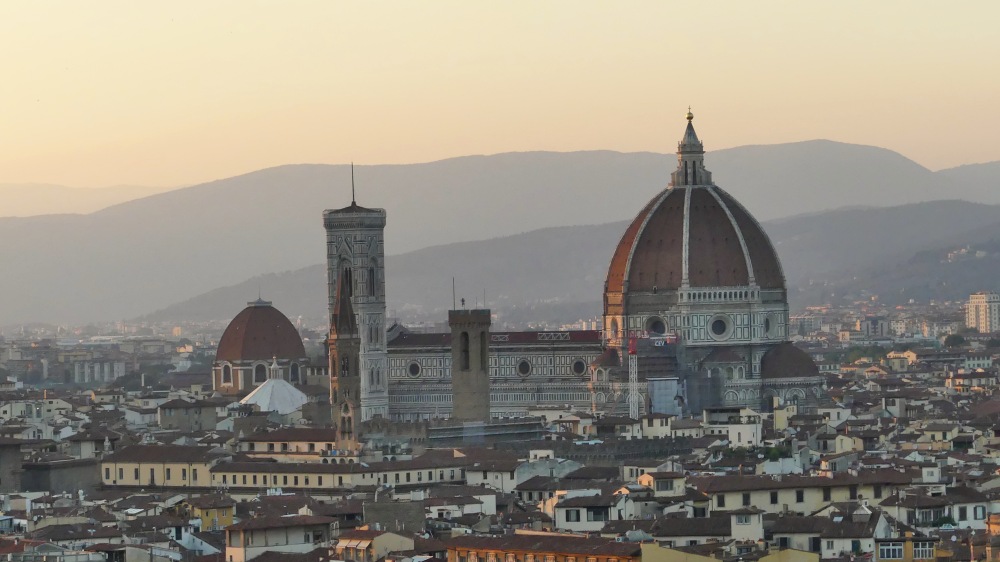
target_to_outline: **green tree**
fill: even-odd
[[[943,516],[934,520],[931,524],[932,527],[940,527],[944,525],[950,525],[954,526],[956,523],[954,519],[950,516]]]
[[[944,340],[944,345],[947,347],[953,347],[965,345],[966,341],[964,337],[958,334],[949,334]]]

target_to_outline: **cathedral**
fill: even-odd
[[[640,412],[697,413],[703,408],[743,406],[768,409],[777,403],[816,404],[821,394],[822,380],[811,358],[788,341],[788,307],[785,281],[778,255],[758,222],[729,193],[714,184],[689,111],[683,139],[678,143],[677,164],[667,187],[644,206],[624,232],[610,260],[603,296],[603,331],[482,332],[483,368],[488,371],[488,384],[479,388],[488,395],[491,418],[521,417],[558,409],[625,416],[636,401]],[[328,337],[329,369],[334,418],[344,439],[356,438],[354,425],[376,419],[413,421],[461,417],[451,398],[470,389],[452,382],[453,334],[412,333],[401,326],[386,326],[383,240],[386,212],[352,204],[346,208],[325,211],[330,332]],[[634,363],[631,385],[629,363]]]
[[[714,182],[704,163],[704,148],[695,131],[691,112],[687,113],[687,126],[677,151],[678,163],[667,188],[646,204],[625,231],[611,259],[604,290],[604,326],[608,347],[624,357],[630,341],[640,338],[663,338],[671,344],[660,347],[673,350],[679,383],[689,408],[696,411],[711,406],[747,406],[757,408],[771,406],[775,399],[789,403],[814,404],[821,392],[819,371],[809,356],[787,341],[789,315],[785,280],[778,257],[765,231],[743,206]],[[664,353],[657,347],[644,346],[638,363]]]

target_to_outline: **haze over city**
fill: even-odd
[[[297,2],[0,2],[0,558],[6,562],[1000,562],[1000,3],[723,1]]]
[[[67,324],[129,320],[225,322],[257,289],[286,306],[286,312],[318,323],[324,316],[320,211],[348,203],[354,161],[360,203],[386,209],[389,307],[413,323],[440,318],[453,276],[464,292],[493,294],[497,311],[514,324],[593,318],[620,223],[669,183],[679,128],[690,105],[716,180],[762,221],[782,258],[793,305],[805,306],[866,291],[893,301],[961,298],[980,288],[979,277],[917,262],[961,248],[988,245],[1000,223],[993,218],[1000,199],[1000,132],[999,81],[992,67],[1000,48],[991,23],[1000,10],[994,3],[969,4],[960,9],[933,4],[848,2],[829,7],[780,2],[706,4],[562,2],[490,4],[462,2],[248,4],[233,2],[144,5],[111,1],[88,5],[11,4],[0,6],[0,40],[7,53],[0,68],[11,87],[0,89],[0,128],[0,226],[6,234],[0,258],[12,275],[0,276],[0,293],[19,296],[0,308],[0,327],[36,322]],[[547,261],[545,244],[562,244],[560,268],[515,265]],[[1000,267],[987,259],[976,263],[987,278]],[[494,257],[488,267],[472,265],[485,252]],[[912,220],[916,216],[934,217],[933,226]],[[441,245],[469,243],[460,252]]]

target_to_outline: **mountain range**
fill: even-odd
[[[97,188],[78,188],[48,184],[0,184],[0,201],[4,202],[0,210],[0,217],[22,217],[55,214],[82,214],[91,213],[113,205],[171,190],[170,187],[121,186]]]
[[[890,304],[911,299],[963,299],[975,291],[995,287],[1000,274],[1000,207],[959,201],[938,201],[884,208],[844,209],[763,223],[782,260],[792,305],[827,302],[866,291],[880,295]],[[502,238],[442,245],[386,258],[389,315],[406,323],[442,321],[452,304],[451,275],[456,277],[457,295],[471,305],[484,302],[499,313],[501,322],[522,326],[537,319],[568,323],[600,315],[603,285],[610,256],[628,222],[617,222],[598,225],[549,228]],[[142,318],[150,321],[209,320],[231,317],[256,295],[259,287],[266,287],[265,296],[288,314],[322,321],[325,308],[325,268],[319,264],[298,270],[261,276],[178,303]],[[952,222],[944,217],[963,217]]]
[[[152,318],[170,318],[170,310],[230,317],[261,290],[289,315],[322,315],[324,294],[322,209],[349,205],[352,178],[348,166],[309,164],[277,167],[146,197],[90,213],[0,219],[0,261],[6,274],[0,277],[0,326],[31,321],[72,323],[136,317],[160,309]],[[386,242],[390,305],[399,317],[450,306],[452,275],[466,298],[504,305],[527,317],[547,310],[584,311],[599,297],[606,263],[626,221],[666,184],[674,157],[657,153],[535,152],[463,157],[423,164],[365,166],[355,169],[357,201],[364,206],[387,208]],[[979,227],[988,229],[998,210],[981,204],[1000,204],[1000,164],[976,165],[934,172],[886,149],[822,141],[741,147],[709,153],[705,159],[716,180],[761,220],[775,241],[794,291],[803,280],[831,279],[852,269],[878,266],[886,255],[906,261],[912,253]],[[949,202],[940,207],[899,207],[899,203],[963,198],[974,203]],[[222,296],[231,285],[237,288],[223,310],[210,307],[211,295]],[[299,306],[282,305],[282,297],[316,294]],[[171,307],[196,295],[197,307]],[[891,206],[886,215],[867,214]]]

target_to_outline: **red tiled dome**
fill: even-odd
[[[251,303],[232,320],[224,332],[217,349],[216,361],[245,361],[279,359],[298,359],[306,357],[301,338],[291,321],[282,313],[265,301],[259,300]]]
[[[641,210],[626,230],[614,252],[606,279],[606,293],[622,295],[627,292],[675,291],[684,285],[686,271],[688,288],[746,287],[754,285],[762,289],[785,290],[785,281],[779,260],[769,239],[757,221],[728,193],[714,184],[703,164],[704,151],[691,122],[693,115],[689,113],[687,130],[678,148],[678,170],[672,174],[671,187],[658,194]],[[609,297],[605,302],[620,301]]]
[[[685,210],[687,211],[688,275],[689,287],[742,287],[750,285],[750,269],[757,285],[764,289],[785,289],[784,278],[777,255],[763,229],[727,192],[715,186],[685,186],[667,190],[656,196],[637,216],[626,230],[613,255],[607,278],[608,292],[622,292],[627,278],[629,291],[676,290],[682,286],[685,234]],[[692,191],[688,202],[687,190]]]

